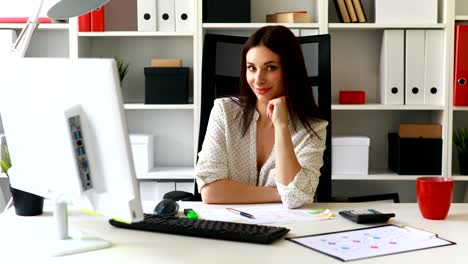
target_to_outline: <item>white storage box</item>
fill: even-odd
[[[149,171],[153,168],[153,163],[154,159],[153,154],[153,136],[146,134],[129,134],[130,140],[135,169],[137,176],[143,176]]]
[[[438,0],[375,0],[375,23],[380,24],[436,24],[438,16]]]
[[[370,141],[369,137],[361,136],[342,136],[338,137],[332,137],[332,174],[337,175],[368,175],[368,169],[369,149]]]

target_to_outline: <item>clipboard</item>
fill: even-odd
[[[438,237],[438,235],[427,231],[406,226],[400,226],[389,224],[379,226],[334,232],[313,235],[285,238],[287,240],[313,250],[345,262],[350,261],[381,256],[445,246],[454,245],[457,243]]]

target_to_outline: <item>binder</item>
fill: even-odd
[[[91,31],[91,13],[87,13],[78,17],[78,31],[81,32],[87,32]]]
[[[345,0],[334,0],[334,2],[338,17],[341,23],[350,23],[351,21],[350,17],[346,8]]]
[[[172,32],[175,31],[175,1],[173,0],[157,0],[157,8],[158,18],[157,23],[158,27],[158,31],[168,32]]]
[[[17,36],[15,31],[13,30],[7,29],[4,29],[0,30],[0,58],[4,57],[8,57],[10,56],[13,45],[16,40]]]
[[[105,7],[103,6],[101,7],[100,7],[95,10],[91,11],[91,31],[96,32],[103,32],[105,29]]]
[[[388,104],[403,105],[404,101],[404,30],[384,30],[380,58],[380,100],[381,104]]]
[[[444,87],[443,83],[444,77],[443,78],[444,66],[444,34],[443,30],[426,30],[425,35],[425,65],[424,88],[424,98],[425,104],[430,105],[444,105]]]
[[[175,2],[175,28],[176,32],[193,32],[194,24],[194,14],[195,16],[194,7],[194,2],[196,1],[190,0],[174,0]]]
[[[362,0],[353,0],[353,3],[355,11],[357,16],[358,22],[363,23],[367,22],[367,18],[364,11],[361,1]]]
[[[467,85],[468,72],[468,25],[456,25],[455,40],[455,57],[454,80],[453,103],[454,106],[468,106],[468,83]]]
[[[352,0],[345,0],[345,5],[346,3],[347,10],[349,14],[351,22],[358,22],[357,14],[356,13],[353,5]]]
[[[157,31],[157,11],[156,0],[137,0],[137,18],[138,16],[137,23],[138,31],[145,32],[153,32]]]
[[[406,36],[405,41],[405,104],[410,105],[420,105],[424,104],[424,81],[425,61],[424,63],[425,55],[425,30],[406,30],[405,33]]]

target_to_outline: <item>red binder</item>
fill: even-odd
[[[104,6],[101,7],[91,12],[91,31],[98,32],[103,32],[104,30],[104,23],[105,21]]]
[[[468,41],[468,25],[456,25],[455,40],[455,50],[454,81],[453,106],[468,106]]]
[[[81,32],[87,32],[91,31],[91,13],[87,13],[87,14],[82,15],[78,17],[78,31]]]

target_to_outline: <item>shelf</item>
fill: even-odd
[[[149,32],[127,31],[106,31],[104,32],[79,32],[78,35],[80,37],[193,37],[195,33],[191,32]]]
[[[332,180],[393,180],[391,181],[398,180],[417,180],[415,179],[421,176],[417,175],[399,175],[387,169],[373,169],[369,170],[369,175],[332,175]]]
[[[453,111],[468,111],[468,106],[453,106]]]
[[[348,104],[350,105],[340,104],[333,104],[332,106],[332,110],[444,110],[445,108],[444,106],[436,105],[395,105],[375,104],[358,104],[354,105]],[[468,111],[468,106],[467,109]]]
[[[468,21],[468,15],[456,15],[455,17],[455,21],[459,22]]]
[[[137,175],[137,179],[142,180],[186,180],[186,179],[190,180],[194,180],[194,166],[162,166],[154,168],[149,172],[145,175]]]
[[[392,175],[391,174],[385,175],[376,175],[372,174],[374,175],[332,175],[332,180],[389,180],[393,181],[398,180],[406,181],[411,180],[416,180],[417,176],[418,178],[420,176],[408,175],[400,175],[396,174]]]
[[[44,24],[39,24],[39,30],[43,29],[44,30],[68,30],[69,28],[69,24],[67,23],[42,23]],[[26,26],[25,25],[24,23],[0,23],[0,29],[22,29]]]
[[[203,28],[206,29],[254,29],[270,25],[281,25],[285,26],[289,28],[308,29],[318,29],[320,24],[316,23],[203,23]]]
[[[192,110],[195,108],[194,104],[152,104],[132,103],[127,103],[123,105],[126,110]]]
[[[468,175],[452,175],[453,180],[456,181],[468,181]]]
[[[354,29],[358,30],[367,29],[373,30],[378,29],[442,29],[446,27],[446,24],[385,24],[365,23],[329,23],[329,29],[345,29],[347,30]]]

